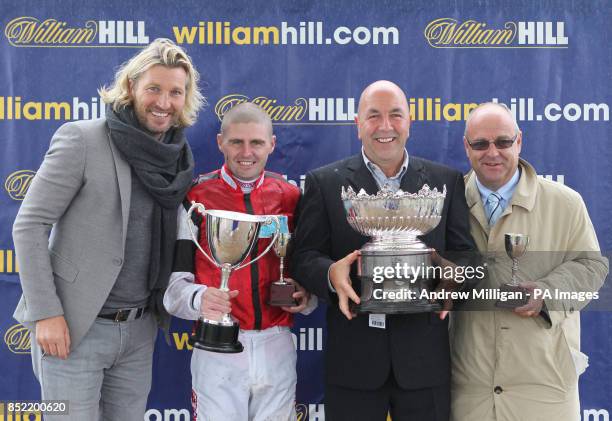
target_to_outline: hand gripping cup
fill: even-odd
[[[254,215],[222,210],[208,210],[200,203],[193,202],[187,213],[187,219],[191,221],[191,215],[195,209],[206,218],[206,236],[211,256],[202,248],[193,230],[191,223],[188,224],[192,240],[203,255],[213,264],[221,269],[221,277],[220,290],[229,292],[228,283],[231,272],[252,264],[264,255],[271,249],[278,237],[280,224],[277,216]],[[228,353],[242,352],[244,346],[238,341],[239,325],[227,312],[219,321],[200,318],[194,333],[190,339],[191,345],[199,349],[215,352]],[[260,227],[275,222],[274,239],[262,253],[245,264],[244,262],[250,254],[259,236]]]
[[[371,237],[370,241],[361,248],[361,255],[358,261],[358,274],[361,290],[360,303],[353,310],[362,313],[406,314],[441,310],[441,305],[424,298],[419,298],[422,290],[432,291],[435,279],[428,269],[432,266],[431,257],[432,249],[427,247],[417,236],[426,234],[435,228],[440,222],[446,194],[446,185],[440,193],[436,188],[432,189],[426,184],[416,193],[410,193],[383,189],[375,195],[369,195],[362,189],[357,195],[351,187],[343,188],[341,194],[348,222],[360,234]],[[394,276],[381,276],[380,269],[394,268]]]

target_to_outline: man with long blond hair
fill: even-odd
[[[178,208],[190,186],[193,174],[193,156],[182,129],[194,123],[204,100],[197,88],[198,74],[184,50],[168,39],[157,39],[121,66],[112,85],[98,91],[107,105],[105,118],[67,123],[58,129],[25,198],[14,223],[13,238],[19,261],[23,295],[13,316],[31,330],[33,367],[41,386],[43,399],[68,401],[68,416],[46,416],[45,420],[135,420],[143,418],[151,382],[152,355],[158,326],[167,327],[169,318],[161,303],[170,273]]]

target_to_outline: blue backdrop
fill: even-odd
[[[8,0],[0,4],[0,177],[4,187],[0,193],[0,318],[0,400],[39,398],[29,356],[29,338],[11,315],[21,293],[11,235],[12,223],[31,178],[41,161],[53,133],[64,121],[101,116],[102,111],[96,89],[111,82],[117,66],[154,38],[167,37],[184,46],[202,75],[201,87],[209,103],[187,135],[195,153],[197,172],[212,171],[222,163],[215,141],[221,115],[239,102],[252,101],[267,109],[273,119],[278,142],[268,167],[300,185],[308,170],[360,151],[353,119],[360,90],[376,79],[391,79],[407,92],[414,120],[408,145],[408,152],[467,171],[468,165],[461,141],[465,116],[471,105],[495,99],[513,108],[524,136],[522,156],[533,164],[539,173],[569,186],[583,194],[603,250],[611,250],[612,202],[608,195],[612,181],[609,111],[611,99],[611,4],[606,1],[438,1],[418,2],[349,0],[332,2],[290,1],[278,2],[150,1],[135,3],[115,0],[86,4],[76,1],[50,2]],[[145,420],[187,420],[190,393],[189,352],[186,342],[189,323],[173,320],[170,346],[159,339],[155,356],[154,383]],[[612,411],[612,316],[606,312],[584,312],[582,322],[583,351],[590,356],[590,367],[580,380],[583,420],[595,419],[594,409],[602,418]],[[294,331],[298,353],[298,412],[301,420],[323,420],[322,365],[324,321],[322,308],[309,318],[298,318]]]

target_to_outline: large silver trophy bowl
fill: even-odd
[[[349,225],[362,235],[372,237],[361,249],[361,255],[358,261],[358,275],[361,285],[361,303],[353,309],[361,313],[375,313],[398,314],[415,313],[440,310],[440,305],[425,298],[419,298],[423,289],[430,291],[435,281],[427,268],[431,268],[431,254],[433,250],[425,245],[418,237],[428,233],[440,223],[446,192],[446,185],[441,193],[436,188],[432,189],[426,184],[416,193],[409,193],[399,190],[395,192],[384,189],[373,195],[369,195],[362,189],[358,194],[350,187],[342,189],[341,195]]]
[[[214,265],[221,269],[220,291],[229,291],[228,285],[231,272],[252,264],[268,252],[274,244],[278,236],[280,224],[278,217],[272,216],[254,215],[222,210],[208,210],[200,203],[193,202],[187,213],[187,218],[190,222],[192,213],[196,210],[202,215],[206,217],[206,236],[210,255],[204,250],[194,232],[191,223],[188,224],[191,234],[192,240],[203,255]],[[243,350],[242,344],[238,341],[239,325],[227,312],[220,320],[209,320],[201,317],[190,340],[191,346],[209,351],[227,353],[237,353]],[[243,263],[251,253],[259,235],[260,228],[273,222],[276,226],[273,240],[261,254],[246,263]]]

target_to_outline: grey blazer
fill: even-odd
[[[15,318],[33,331],[36,321],[64,314],[70,331],[71,348],[75,348],[88,331],[108,296],[122,267],[131,193],[131,169],[111,141],[105,119],[71,122],[59,128],[52,138],[50,146],[21,206],[13,226],[13,238],[20,271],[20,277],[23,293],[14,314]]]

